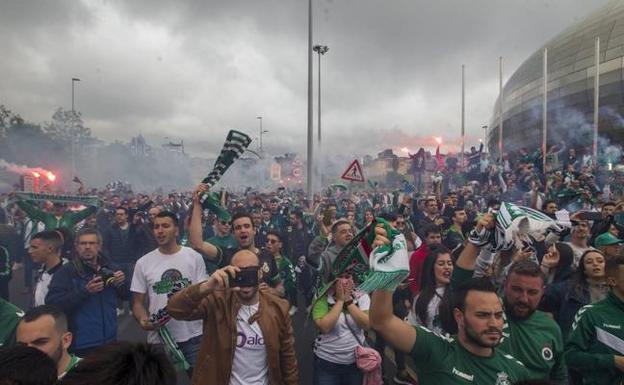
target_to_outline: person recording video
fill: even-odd
[[[263,384],[267,383],[298,384],[298,370],[294,347],[294,340],[288,302],[278,296],[266,286],[262,286],[263,273],[258,255],[249,250],[240,250],[233,255],[229,265],[218,270],[206,281],[187,287],[170,298],[167,305],[168,312],[174,319],[188,321],[202,319],[204,334],[197,363],[193,376],[193,385],[210,384]]]

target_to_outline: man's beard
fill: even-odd
[[[500,334],[499,339],[495,342],[485,341],[485,333],[495,331],[502,334],[501,330],[493,327],[484,331],[480,334],[471,326],[469,321],[465,317],[464,319],[466,336],[469,341],[481,347],[489,348],[493,348],[499,345],[502,335]]]
[[[236,293],[239,297],[241,299],[247,301],[253,299],[254,295],[255,296],[259,289],[256,285],[250,293],[244,293],[240,291],[237,291]]]
[[[61,359],[63,355],[63,351],[62,338],[59,342],[57,349],[54,351],[50,357],[54,362],[57,366]]]
[[[528,303],[525,304],[517,302],[515,303],[511,303],[504,297],[504,301],[505,311],[506,315],[513,319],[518,320],[524,320],[530,318],[534,314],[537,309],[535,308],[531,308]],[[526,311],[526,314],[519,314],[519,310]]]

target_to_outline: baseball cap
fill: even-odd
[[[609,231],[598,236],[594,241],[595,247],[599,248],[600,247],[613,245],[617,244],[624,243],[624,240],[621,239],[616,237],[612,234]]]

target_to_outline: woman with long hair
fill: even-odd
[[[586,305],[595,303],[605,298],[608,293],[608,287],[606,283],[605,268],[605,257],[599,250],[591,249],[584,252],[580,258],[578,267],[575,273],[567,280],[547,285],[540,307],[540,310],[553,313],[555,321],[559,324],[565,341],[570,330],[575,315],[580,308]],[[550,257],[547,254],[541,264]]]
[[[453,270],[453,263],[450,250],[442,246],[432,250],[425,260],[422,273],[421,282],[421,290],[415,300],[411,317],[413,324],[423,326],[440,334],[447,333],[439,318],[441,303],[445,303],[444,298],[449,296],[450,292],[449,288],[450,280]]]

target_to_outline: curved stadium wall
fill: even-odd
[[[583,20],[573,25],[548,42],[528,58],[513,74],[503,87],[503,134],[504,152],[514,151],[522,147],[531,149],[541,147],[542,136],[543,84],[543,48],[548,47],[548,146],[565,141],[567,145],[592,147],[595,63],[595,38],[600,37],[600,56],[599,121],[598,130],[602,143],[622,143],[624,136],[624,86],[622,73],[624,69],[624,0],[617,0],[596,11]],[[497,100],[488,133],[488,146],[493,153],[498,153],[498,127],[499,117]]]

